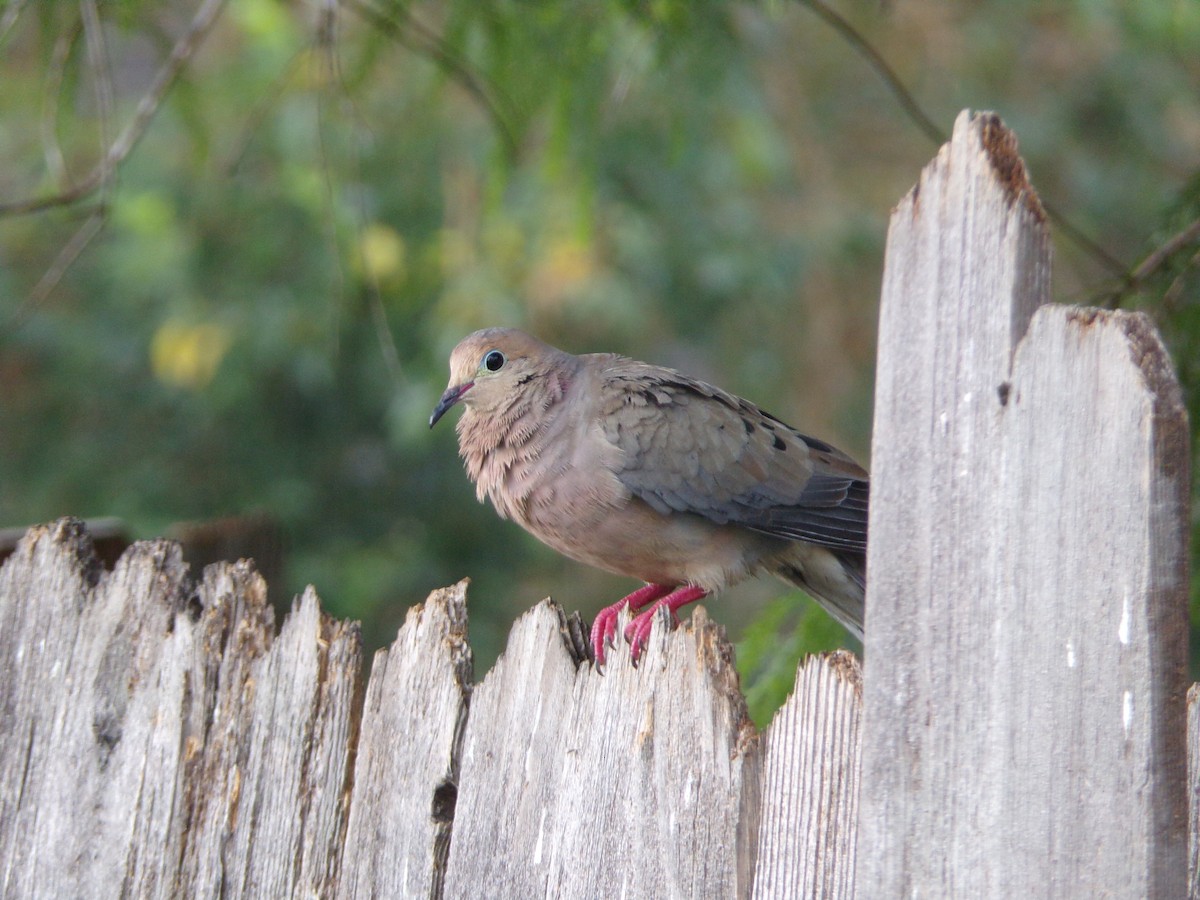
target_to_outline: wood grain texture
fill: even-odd
[[[173,621],[184,606],[183,568],[177,548],[164,542],[138,545],[106,578],[92,554],[90,540],[79,522],[66,521],[38,529],[21,543],[0,574],[0,670],[5,674],[0,726],[0,890],[6,896],[88,896],[96,884],[123,886],[151,895],[169,894],[183,833],[173,812],[183,779],[176,744],[200,723],[186,706],[184,677],[167,646]]]
[[[475,690],[463,748],[462,778],[446,883],[447,896],[552,897],[736,897],[750,894],[758,816],[758,741],[745,710],[727,646],[702,610],[696,610],[689,625],[673,631],[658,621],[641,664],[634,669],[627,653],[617,650],[603,676],[586,664],[577,668],[564,643],[562,612],[544,603],[517,621],[503,656]]]
[[[467,640],[466,581],[432,593],[425,603],[411,609],[392,646],[376,654],[365,698],[350,806],[349,826],[338,894],[344,897],[440,897],[456,806],[459,777],[458,765],[472,682],[472,658]]]
[[[1188,798],[1189,816],[1188,867],[1188,897],[1192,900],[1200,900],[1200,685],[1193,684],[1188,691],[1187,731],[1188,739]]]
[[[839,651],[806,660],[798,669],[795,689],[764,734],[762,799],[758,849],[753,895],[762,898],[853,898],[861,747],[860,727],[862,700],[861,667],[852,653]]]
[[[332,620],[320,612],[315,593],[308,590],[287,618],[275,640],[264,582],[242,564],[210,566],[199,589],[206,651],[218,654],[207,670],[215,677],[209,728],[193,758],[192,804],[180,882],[187,896],[329,896],[335,886],[345,824],[344,794],[348,786],[353,704],[361,666],[361,645],[356,625]]]
[[[356,629],[320,615],[314,595],[307,595],[275,641],[263,582],[246,563],[211,566],[194,594],[176,544],[162,541],[135,544],[108,574],[97,564],[80,522],[66,520],[33,529],[0,572],[0,662],[6,675],[0,701],[0,889],[3,896],[281,896],[325,893],[337,874],[353,687],[360,664]]]
[[[948,144],[893,214],[884,273],[874,438],[861,816],[857,876],[861,896],[1177,897],[1183,894],[1186,871],[1185,746],[1187,443],[1182,404],[1163,348],[1144,317],[1047,306],[1050,252],[1043,216],[1008,133],[996,117],[962,115]]]

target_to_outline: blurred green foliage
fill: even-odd
[[[444,2],[233,0],[173,84],[137,145],[99,190],[33,214],[0,214],[0,525],[31,523],[67,514],[122,516],[144,537],[175,523],[264,510],[282,522],[288,539],[286,584],[271,586],[279,601],[314,583],[331,612],[364,620],[368,644],[381,645],[430,588],[472,577],[472,636],[482,670],[499,651],[514,615],[548,593],[588,617],[631,585],[560,559],[478,504],[456,458],[451,428],[427,431],[427,415],[445,383],[447,352],[465,332],[490,324],[520,325],[572,351],[616,350],[712,379],[867,460],[876,304],[888,212],[935,150],[861,55],[801,2]],[[960,108],[996,109],[1016,131],[1038,191],[1110,256],[1109,262],[1057,233],[1056,295],[1066,302],[1103,302],[1116,287],[1120,302],[1152,312],[1171,345],[1196,422],[1200,369],[1200,288],[1195,241],[1135,285],[1122,285],[1120,274],[1200,216],[1200,6],[1190,0],[936,3],[928,0],[839,4],[944,131]],[[137,0],[100,4],[48,0],[0,5],[0,204],[57,194],[83,179],[130,120],[201,0]],[[708,604],[737,636],[751,703],[760,722],[784,697],[800,653],[836,644],[845,635],[773,583],[742,586]],[[100,228],[50,292],[43,289],[90,215]]]

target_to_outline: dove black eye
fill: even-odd
[[[502,368],[506,360],[504,354],[497,350],[491,350],[485,356],[483,362],[485,368],[489,371],[494,372]]]

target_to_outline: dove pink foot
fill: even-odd
[[[631,612],[636,612],[648,604],[672,592],[672,586],[653,584],[647,584],[616,603],[604,608],[597,615],[593,624],[590,637],[597,667],[605,663],[605,647],[610,646],[615,633],[616,623],[619,613],[627,607]]]
[[[658,609],[664,606],[668,608],[674,621],[678,621],[676,613],[679,608],[707,596],[708,591],[698,586],[688,585],[679,588],[658,600],[647,610],[636,616],[627,626],[624,633],[625,640],[631,644],[631,660],[637,662],[649,636]]]

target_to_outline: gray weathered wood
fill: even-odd
[[[437,593],[410,614],[395,643],[378,656],[363,698],[357,630],[320,614],[315,594],[306,592],[275,638],[263,580],[245,563],[211,566],[193,589],[175,543],[137,543],[110,574],[98,567],[80,523],[66,520],[32,530],[0,572],[0,663],[8,676],[0,684],[0,855],[3,896],[525,896],[534,889],[562,896],[747,896],[752,884],[759,823],[759,749],[721,633],[700,611],[687,628],[671,632],[660,621],[639,669],[620,646],[604,676],[567,653],[560,610],[544,603],[517,623],[505,657],[478,690],[469,734],[464,729],[471,694],[464,583]],[[853,664],[812,663],[794,699],[772,728],[776,768],[767,789],[784,808],[768,816],[785,833],[761,844],[783,860],[799,827],[830,847],[825,865],[842,867],[845,811],[853,800],[846,764],[817,753],[789,766],[787,756],[819,734],[797,710],[827,692],[819,685]],[[795,792],[826,776],[845,796],[815,787],[798,808]],[[812,722],[824,730],[837,718],[813,707]],[[829,817],[825,827],[803,822],[807,809]]]
[[[199,590],[205,651],[213,652],[224,641],[216,666],[206,667],[214,679],[209,729],[196,749],[194,778],[187,784],[190,813],[179,883],[185,896],[329,896],[335,886],[344,830],[344,806],[351,764],[349,750],[362,650],[356,625],[332,620],[320,612],[315,592],[307,591],[275,637],[264,581],[244,565],[209,567]]]
[[[1180,897],[1186,879],[1185,736],[1187,452],[1183,407],[1163,349],[1144,317],[1047,306],[1050,258],[1044,218],[1015,150],[1015,141],[995,117],[963,115],[947,145],[895,211],[889,233],[881,314],[874,437],[861,811],[857,876],[860,896],[1063,897]]]
[[[101,581],[89,539],[78,522],[61,522],[25,540],[0,572],[0,668],[4,681],[0,719],[0,889],[6,897],[89,896],[95,884],[122,886],[150,895],[165,895],[173,879],[171,853],[178,855],[183,833],[173,814],[183,777],[176,746],[202,724],[185,703],[185,682],[190,660],[176,661],[170,628],[185,599],[180,589],[181,566],[177,549],[164,543],[141,545]]]
[[[0,891],[5,896],[255,896],[326,895],[337,874],[353,692],[360,664],[356,628],[323,617],[311,592],[275,639],[264,583],[246,564],[210,566],[193,601],[178,546],[164,541],[133,545],[110,575],[100,570],[78,521],[67,520],[32,530],[0,573],[0,668],[6,675],[0,705]]]
[[[587,664],[578,667],[564,646],[562,613],[543,603],[517,622],[503,656],[475,690],[463,747],[462,776],[446,883],[447,896],[543,897],[747,897],[752,879],[758,796],[758,741],[740,693],[727,644],[699,608],[688,625],[672,632],[659,621],[639,667],[633,667],[624,648],[615,651],[603,676]]]
[[[764,734],[762,799],[758,849],[753,892],[757,898],[822,898],[832,900],[854,897],[854,872],[860,766],[861,670],[857,659],[850,652],[842,651],[805,660],[798,671],[795,689]]]
[[[472,682],[472,660],[467,638],[465,582],[434,592],[425,603],[412,609],[392,646],[376,654],[365,698],[350,806],[349,827],[338,895],[345,897],[440,897],[456,804],[459,756]]]
[[[1188,897],[1194,900],[1200,900],[1200,685],[1193,684],[1188,691],[1187,733],[1188,739],[1188,795],[1189,817],[1188,875]]]

